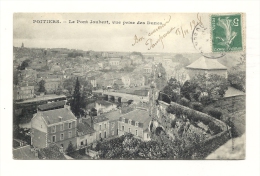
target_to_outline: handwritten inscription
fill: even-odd
[[[148,32],[148,38],[147,38],[144,36],[137,36],[135,33],[134,39],[134,43],[131,45],[134,46],[139,43],[142,43],[145,39],[145,45],[149,47],[146,49],[150,50],[156,47],[158,44],[159,43],[161,44],[163,49],[164,49],[164,39],[167,38],[170,33],[181,36],[184,38],[192,31],[197,24],[199,24],[203,25],[201,17],[199,14],[197,14],[196,19],[189,22],[189,25],[190,29],[186,27],[185,29],[184,26],[176,27],[177,26],[173,27],[171,25],[167,31],[162,34],[159,34],[158,33],[162,32],[162,29],[164,29],[168,27],[170,22],[171,22],[172,17],[170,16],[169,15],[169,19],[165,22],[158,26],[150,32]],[[151,38],[154,37],[157,33],[158,35],[157,39]]]

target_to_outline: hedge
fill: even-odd
[[[206,114],[189,108],[178,104],[173,102],[171,102],[171,103],[166,109],[167,112],[170,113],[174,113],[175,115],[175,112],[181,113],[185,115],[192,121],[200,121],[207,125],[211,122],[214,122],[215,125],[219,126],[222,131],[226,130],[227,128],[226,124],[223,122],[217,119]]]

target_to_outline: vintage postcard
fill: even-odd
[[[13,20],[13,159],[22,160],[68,160],[190,160],[218,159],[222,160],[245,159],[245,141],[246,57],[246,13],[230,13],[225,13],[13,13]]]

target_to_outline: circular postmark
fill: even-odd
[[[226,53],[220,52],[216,53],[212,53],[211,48],[212,44],[211,43],[211,38],[210,33],[211,35],[209,28],[205,27],[203,24],[199,23],[194,27],[194,29],[192,33],[192,42],[195,49],[201,53],[204,57],[214,59],[220,58],[226,55],[224,54]]]

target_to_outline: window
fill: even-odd
[[[73,128],[72,127],[72,123],[69,123],[68,126],[69,129]]]
[[[68,137],[71,138],[72,136],[72,132],[70,130],[68,133]]]
[[[138,127],[138,124],[140,123],[136,122],[135,121],[135,126]]]
[[[60,127],[60,131],[63,131],[64,129],[64,124],[61,124]]]
[[[129,133],[131,133],[131,128],[129,128]]]
[[[131,125],[131,120],[129,118],[128,123],[129,124]]]
[[[136,135],[138,135],[138,130],[136,130]]]
[[[107,128],[107,124],[105,122],[104,126],[105,124],[105,128]]]
[[[106,130],[104,133],[104,138],[106,138]]]
[[[100,123],[99,127],[101,128],[99,128],[101,131],[102,126]]]
[[[124,126],[122,126],[122,131],[124,131]]]
[[[51,129],[51,133],[55,133],[56,131],[56,126],[52,126]]]
[[[122,118],[122,122],[125,123],[125,118]]]
[[[147,138],[149,138],[149,134],[147,132]]]
[[[82,142],[81,140],[81,146],[85,145],[84,144],[83,140]]]
[[[114,131],[112,131],[112,137],[114,135]]]
[[[64,140],[64,134],[62,132],[60,135],[60,140]]]
[[[114,128],[114,123],[111,123],[112,128]]]
[[[53,135],[52,138],[52,142],[56,142],[56,135]]]
[[[101,131],[99,134],[99,138],[101,139],[102,135],[101,136]]]

